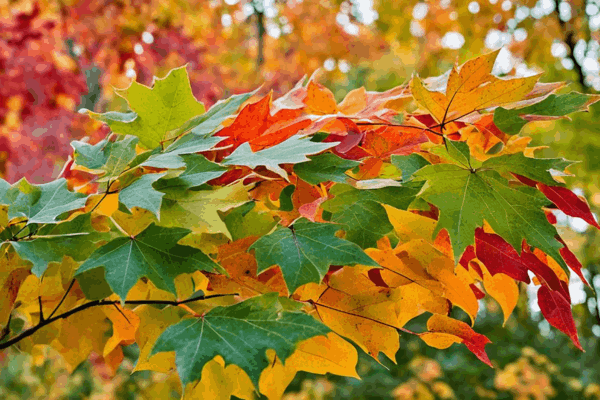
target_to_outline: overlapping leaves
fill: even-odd
[[[538,159],[525,147],[529,139],[516,137],[526,122],[554,119],[585,108],[599,99],[581,94],[552,94],[560,85],[537,84],[538,77],[500,79],[490,74],[497,53],[487,54],[452,69],[449,74],[378,93],[354,90],[339,105],[330,91],[312,79],[305,85],[301,82],[280,100],[251,93],[233,96],[206,111],[192,96],[185,68],[178,68],[149,88],[135,83],[120,92],[134,112],[90,114],[108,124],[115,134],[96,144],[73,142],[74,156],[63,178],[41,185],[0,182],[0,217],[2,309],[0,323],[7,324],[16,310],[28,321],[23,334],[34,333],[51,322],[62,325],[45,339],[75,366],[93,350],[114,370],[123,356],[120,347],[136,341],[141,349],[139,369],[177,370],[184,386],[201,379],[197,393],[212,393],[210,376],[219,375],[272,397],[279,396],[298,370],[355,375],[356,354],[348,339],[376,358],[380,352],[392,359],[399,348],[399,332],[419,335],[427,344],[442,349],[460,342],[485,363],[492,364],[484,351],[490,340],[474,331],[480,300],[486,295],[498,302],[507,320],[518,301],[517,281],[530,282],[530,273],[542,287],[538,292],[539,307],[550,324],[570,336],[576,346],[580,346],[571,312],[568,285],[569,268],[583,278],[581,266],[547,217],[547,209],[553,207],[598,226],[586,202],[567,189],[560,179],[571,162],[560,159]],[[420,333],[407,330],[404,325],[425,313],[432,314]],[[468,313],[472,326],[447,316],[454,305]],[[78,329],[63,313],[80,313],[87,329]],[[110,304],[117,308],[94,314],[92,307]],[[68,351],[66,342],[79,340],[82,344],[76,351]],[[167,305],[161,311],[148,304]],[[315,362],[317,352],[325,364]]]

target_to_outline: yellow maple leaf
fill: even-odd
[[[468,61],[459,68],[455,66],[450,72],[445,93],[428,90],[419,77],[414,77],[410,83],[411,92],[416,101],[430,112],[438,123],[443,124],[468,115],[473,112],[513,102],[520,100],[532,90],[541,75],[536,75],[523,78],[501,79],[491,74],[494,63],[499,51],[495,51]]]

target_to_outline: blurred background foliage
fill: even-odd
[[[503,48],[494,69],[497,74],[529,75],[544,71],[543,81],[567,81],[571,90],[594,93],[600,90],[600,0],[466,0],[414,1],[356,0],[53,0],[28,1],[0,0],[0,175],[12,183],[24,176],[37,184],[57,177],[71,151],[69,141],[81,138],[95,144],[109,132],[101,124],[77,113],[81,107],[101,111],[126,108],[124,101],[113,94],[112,87],[125,87],[134,79],[150,86],[153,75],[162,76],[170,69],[187,63],[195,96],[209,107],[221,98],[262,86],[278,95],[290,90],[303,75],[319,70],[320,81],[331,88],[339,100],[350,90],[364,85],[369,90],[386,90],[409,80],[413,73],[432,77],[473,56]],[[570,285],[576,321],[585,353],[578,352],[566,338],[543,321],[534,299],[535,286],[521,287],[523,294],[520,306],[502,329],[502,313],[493,301],[486,302],[476,328],[495,342],[486,349],[496,368],[490,370],[460,345],[441,351],[430,348],[416,338],[403,336],[396,365],[383,361],[382,365],[362,354],[358,369],[361,379],[299,374],[288,389],[286,399],[600,399],[600,307],[596,293],[600,290],[600,237],[581,220],[558,215],[562,235],[586,266],[585,274],[596,294],[574,277]],[[132,371],[138,352],[134,344],[127,349],[127,360],[115,374],[105,367],[100,357],[91,357],[70,375],[60,357],[44,347],[31,357],[12,350],[0,354],[0,399],[141,399],[178,397],[181,390],[176,376]],[[537,155],[582,161],[571,169],[575,176],[566,182],[589,200],[594,213],[600,208],[600,105],[594,105],[589,113],[575,114],[570,121],[539,123],[521,133],[532,137],[532,146],[549,146]]]

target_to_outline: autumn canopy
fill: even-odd
[[[566,188],[563,179],[574,160],[536,158],[529,138],[518,134],[525,125],[585,110],[600,97],[565,91],[563,83],[539,83],[540,76],[498,78],[491,73],[498,51],[470,60],[435,78],[413,77],[409,83],[384,92],[350,91],[340,104],[315,76],[303,79],[281,98],[259,90],[223,99],[207,110],[192,94],[186,65],[173,70],[149,87],[136,82],[115,92],[129,104],[130,113],[81,111],[106,124],[113,133],[101,142],[72,141],[73,152],[59,179],[38,186],[23,179],[12,185],[0,179],[0,287],[0,349],[16,346],[29,353],[40,343],[56,348],[73,370],[94,351],[114,370],[123,360],[122,346],[138,343],[140,354],[134,370],[177,371],[186,393],[207,398],[219,376],[222,395],[251,399],[256,391],[278,399],[298,371],[356,377],[357,346],[377,360],[381,352],[393,361],[402,335],[416,335],[430,346],[443,350],[456,343],[465,345],[480,361],[493,366],[485,351],[491,340],[477,331],[478,300],[488,295],[500,304],[506,322],[518,302],[518,281],[539,285],[538,304],[546,320],[581,348],[572,314],[568,283],[573,272],[586,283],[580,263],[556,231],[555,208],[599,228],[585,200]],[[425,313],[431,316],[418,333],[404,328],[410,320]],[[454,306],[467,313],[469,323],[449,317]]]

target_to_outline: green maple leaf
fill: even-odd
[[[136,207],[142,208],[152,212],[160,220],[160,208],[164,194],[154,189],[152,185],[153,183],[165,175],[167,173],[162,173],[160,174],[148,174],[144,175],[134,182],[120,191],[119,194],[119,201],[125,205],[129,209]]]
[[[181,155],[185,163],[186,167],[185,171],[175,178],[163,179],[156,183],[157,189],[162,190],[173,188],[182,189],[186,189],[200,186],[211,180],[219,177],[225,173],[228,168],[207,160],[204,156],[196,154]]]
[[[146,160],[141,163],[142,166],[146,166],[158,168],[163,168],[176,169],[185,167],[186,163],[182,155],[202,152],[212,149],[216,144],[225,139],[221,137],[204,137],[192,135],[187,135],[173,144],[179,144],[175,147],[170,146],[163,152],[157,152],[149,156]]]
[[[379,189],[365,190],[356,189],[349,185],[341,184],[333,186],[329,193],[336,197],[321,204],[324,210],[332,213],[331,221],[341,225],[346,232],[346,239],[357,244],[362,248],[377,247],[376,242],[394,229],[389,221],[387,213],[381,204],[388,204],[400,209],[407,209],[421,189],[423,183],[418,183],[399,187],[388,187]]]
[[[67,188],[67,183],[65,179],[61,178],[49,183],[38,185],[31,184],[24,178],[7,188],[4,186],[0,192],[0,204],[8,205],[8,220],[19,217],[25,217],[29,223],[55,223],[61,214],[84,207],[86,202],[87,196],[80,193],[71,192]]]
[[[373,260],[355,243],[336,237],[334,233],[342,228],[336,224],[314,223],[304,219],[300,219],[289,228],[280,226],[272,233],[262,237],[253,244],[249,249],[254,249],[258,267],[258,274],[275,265],[279,265],[289,290],[291,294],[301,285],[311,282],[321,282],[330,265],[350,265],[361,264],[371,266],[379,265]]]
[[[283,363],[293,352],[299,342],[315,336],[325,335],[331,330],[312,317],[303,313],[285,311],[279,301],[277,293],[267,293],[231,306],[213,308],[201,318],[189,318],[169,327],[162,333],[154,345],[150,355],[160,352],[175,351],[177,369],[184,387],[190,382],[200,379],[203,366],[217,355],[221,355],[227,364],[234,364],[245,370],[257,389],[261,372],[270,364],[265,351],[269,349],[275,350],[277,356]]]
[[[75,141],[71,142],[74,152],[74,160],[76,164],[93,171],[99,171],[103,172],[103,178],[113,177],[119,175],[136,156],[135,147],[139,138],[132,136],[128,136],[123,139],[115,142],[111,142],[106,139],[94,145],[83,142]]]
[[[229,156],[222,161],[223,165],[241,165],[255,168],[260,165],[264,166],[271,171],[287,179],[288,177],[287,172],[278,165],[283,164],[294,164],[306,161],[311,161],[306,156],[324,151],[339,144],[338,142],[328,143],[317,143],[305,138],[295,135],[280,143],[272,147],[253,153],[248,142],[243,143]]]
[[[113,240],[96,250],[77,270],[76,275],[101,267],[105,269],[106,280],[114,292],[124,301],[129,291],[141,277],[147,277],[160,289],[176,294],[174,278],[183,273],[189,273],[199,270],[224,273],[223,269],[198,249],[192,247],[180,245],[176,243],[189,233],[189,229],[160,227],[153,223],[135,237],[121,237]]]
[[[248,190],[240,180],[235,184],[218,188],[214,190],[202,190],[198,191],[170,189],[166,190],[161,211],[161,226],[188,227],[196,233],[223,233],[231,239],[231,235],[226,226],[219,216],[218,211],[224,211],[245,203],[249,200]]]
[[[419,196],[439,208],[440,214],[434,235],[444,228],[449,232],[456,263],[466,248],[474,243],[475,228],[483,226],[484,220],[488,222],[496,233],[501,236],[520,253],[523,239],[530,245],[541,250],[553,258],[567,268],[558,250],[564,246],[554,238],[558,232],[548,221],[542,208],[551,204],[536,188],[510,185],[508,180],[502,177],[498,171],[494,170],[494,166],[497,162],[492,159],[482,163],[478,168],[455,164],[442,164],[428,165],[413,174],[414,179],[424,180],[428,182]],[[464,154],[468,154],[468,146],[462,142],[452,143]],[[545,168],[546,163],[541,159],[539,169]],[[465,162],[471,163],[470,156]]]
[[[494,124],[502,131],[508,134],[518,134],[525,125],[532,120],[539,120],[556,119],[578,111],[588,110],[590,105],[600,100],[600,96],[596,95],[588,95],[575,92],[559,95],[552,94],[540,102],[529,106],[517,109],[507,109],[500,107],[496,108],[494,112]]]
[[[325,153],[310,157],[310,161],[294,165],[294,172],[303,180],[313,185],[328,181],[342,183],[346,182],[349,179],[345,172],[361,164],[360,162],[344,159],[332,153]]]
[[[116,89],[116,93],[128,101],[130,107],[135,113],[135,119],[132,113],[111,113],[99,114],[83,109],[79,111],[108,124],[113,132],[124,135],[128,134],[139,137],[140,144],[151,149],[159,146],[161,142],[167,138],[167,133],[179,127],[195,116],[203,114],[205,110],[204,105],[196,100],[192,92],[186,66],[171,70],[165,78],[155,78],[154,86],[150,88],[134,81],[127,89]]]
[[[110,239],[111,233],[97,232],[92,226],[90,220],[90,214],[83,214],[69,221],[54,225],[47,225],[39,229],[33,240],[23,240],[10,242],[13,247],[22,259],[33,262],[32,273],[39,277],[43,275],[49,262],[60,262],[64,255],[68,255],[76,261],[83,261],[90,255],[95,248],[95,244],[100,241]]]

